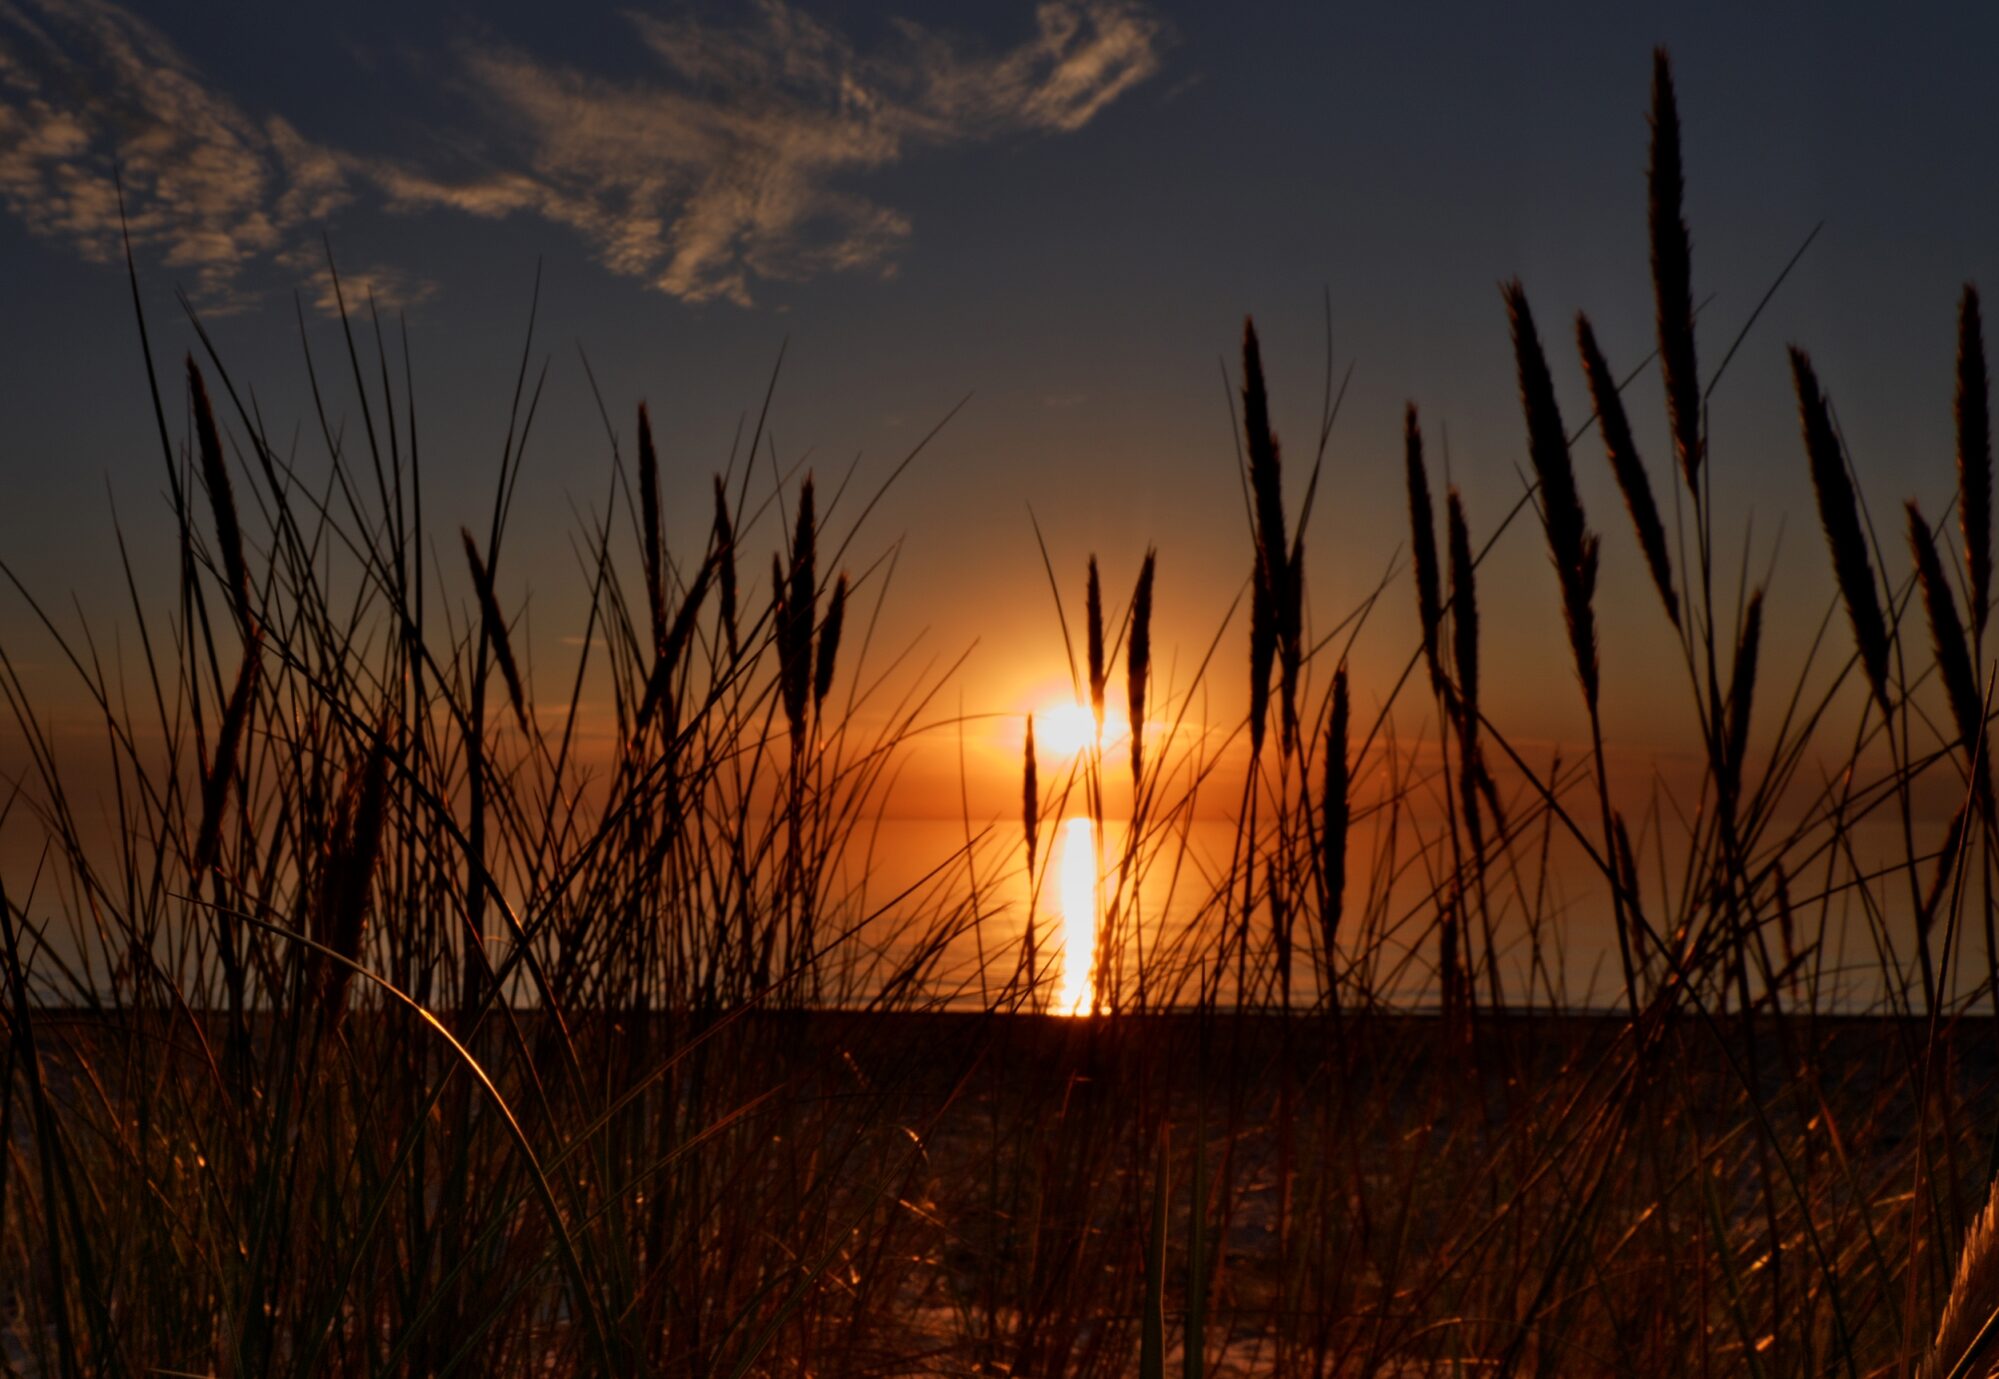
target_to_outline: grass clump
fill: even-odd
[[[1240,391],[1248,605],[1188,673],[1155,640],[1170,593],[1148,548],[1124,605],[1089,557],[1079,662],[1043,546],[1088,744],[1058,760],[1026,719],[1018,800],[887,890],[890,791],[949,676],[915,671],[873,643],[892,568],[755,424],[692,490],[706,539],[666,541],[677,478],[638,406],[634,483],[607,422],[606,496],[577,533],[585,630],[554,694],[523,651],[512,505],[542,394],[524,349],[490,513],[457,562],[432,557],[415,405],[384,332],[343,322],[344,378],[307,364],[323,412],[313,454],[276,445],[215,356],[185,370],[186,438],[160,425],[177,545],[169,598],[128,567],[141,662],[126,675],[15,585],[66,658],[101,733],[101,789],[87,789],[13,647],[0,647],[0,688],[27,764],[0,804],[0,833],[32,837],[33,867],[1,877],[0,1362],[10,1373],[1377,1375],[1979,1373],[1991,1360],[1996,977],[1989,742],[1990,442],[1977,292],[1959,306],[1955,525],[1907,505],[1908,570],[1883,556],[1810,356],[1790,351],[1809,473],[1832,560],[1819,635],[1789,664],[1769,583],[1721,575],[1711,477],[1729,454],[1705,428],[1671,67],[1653,73],[1649,233],[1669,445],[1688,492],[1666,518],[1589,319],[1576,316],[1580,378],[1692,700],[1688,775],[1645,777],[1605,748],[1597,573],[1608,552],[1583,511],[1569,433],[1523,286],[1504,288],[1529,461],[1517,505],[1490,526],[1446,483],[1442,551],[1415,403],[1401,433],[1418,631],[1391,679],[1354,654],[1395,577],[1356,598],[1308,602],[1303,545],[1338,406],[1329,382],[1303,501],[1288,502],[1258,334],[1244,324]],[[1530,745],[1489,715],[1512,616],[1560,616],[1590,738],[1586,755]],[[1517,602],[1478,567],[1531,506],[1555,574],[1554,598]],[[1121,650],[1129,744],[1106,740]],[[1224,682],[1243,712],[1205,722]]]

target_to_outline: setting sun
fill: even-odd
[[[1034,727],[1037,749],[1044,757],[1065,759],[1079,755],[1098,741],[1094,716],[1088,706],[1056,699],[1048,702],[1034,711]],[[1122,712],[1107,704],[1101,744],[1107,750],[1129,737],[1129,722]]]

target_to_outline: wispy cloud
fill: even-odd
[[[1031,39],[990,55],[910,23],[899,24],[888,51],[862,54],[845,37],[777,0],[763,0],[749,25],[726,29],[631,14],[635,34],[658,67],[655,81],[616,82],[504,48],[471,49],[463,59],[504,149],[496,166],[453,181],[409,169],[381,170],[384,185],[399,206],[447,205],[485,215],[529,211],[579,231],[605,266],[684,299],[749,301],[753,279],[789,280],[829,270],[887,266],[912,229],[906,217],[855,190],[852,180],[918,152],[1015,133],[1075,131],[1159,65],[1160,27],[1142,11],[1116,0],[1068,0],[1039,7]]]
[[[107,261],[120,253],[114,166],[123,174],[132,238],[187,275],[191,290],[212,301],[227,299],[244,261],[282,252],[289,232],[329,216],[348,198],[347,178],[335,156],[313,145],[281,118],[254,119],[209,88],[171,43],[142,20],[114,6],[53,0],[30,13],[0,3],[0,204],[37,234],[68,241],[87,258]]]
[[[315,240],[309,244],[299,244],[276,255],[275,264],[291,276],[293,284],[309,304],[328,318],[339,314],[343,305],[350,312],[372,307],[379,310],[403,309],[431,299],[439,291],[435,281],[418,273],[392,265],[372,264],[360,267],[329,264],[324,241]]]
[[[862,53],[847,37],[778,0],[762,0],[746,23],[726,27],[633,14],[627,17],[653,68],[647,80],[615,80],[500,45],[471,45],[454,54],[476,123],[478,158],[455,166],[363,156],[308,139],[278,115],[253,116],[211,86],[157,29],[103,0],[35,0],[32,12],[0,0],[0,204],[36,234],[66,240],[96,260],[119,253],[113,166],[123,173],[133,239],[189,275],[194,292],[213,305],[241,299],[248,270],[267,264],[294,276],[317,274],[316,234],[334,213],[357,204],[407,213],[453,210],[479,216],[532,215],[575,232],[604,267],[686,300],[750,301],[754,284],[859,268],[888,273],[913,227],[901,212],[868,196],[859,182],[916,154],[1010,136],[1072,133],[1159,68],[1162,27],[1132,0],[1050,0],[1035,10],[1027,38],[997,51],[903,21],[879,50]],[[360,275],[382,300],[411,300],[429,289],[414,273],[378,267]],[[314,282],[314,296],[330,306],[328,284]]]

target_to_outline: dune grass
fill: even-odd
[[[1595,415],[1569,422],[1525,287],[1506,287],[1528,460],[1510,512],[1478,514],[1447,487],[1440,549],[1419,410],[1404,422],[1409,571],[1324,617],[1306,607],[1306,537],[1339,399],[1329,385],[1315,453],[1290,494],[1253,325],[1241,351],[1240,451],[1251,538],[1246,606],[1187,675],[1161,674],[1152,629],[1155,575],[1059,559],[1042,548],[1079,702],[1100,736],[1060,773],[1038,761],[1029,722],[1018,819],[968,822],[913,887],[885,893],[876,859],[889,791],[952,669],[917,670],[874,637],[894,549],[868,554],[873,501],[785,468],[758,413],[712,479],[713,521],[700,549],[669,549],[662,517],[672,479],[641,404],[630,466],[607,417],[605,497],[575,536],[588,624],[551,693],[521,654],[519,586],[509,579],[521,467],[529,462],[542,379],[524,348],[488,521],[441,554],[424,515],[419,416],[407,372],[374,316],[343,315],[345,357],[330,370],[307,357],[319,407],[320,464],[273,443],[245,389],[211,350],[175,370],[147,352],[177,565],[164,584],[122,542],[135,663],[70,629],[13,580],[99,721],[102,786],[86,797],[19,653],[0,646],[0,682],[27,771],[7,784],[0,826],[36,839],[33,869],[0,877],[0,1365],[9,1373],[887,1375],[1978,1374],[1991,1372],[1998,1147],[1989,674],[1991,452],[1978,295],[1961,304],[1953,514],[1905,507],[1908,561],[1881,538],[1847,460],[1824,380],[1791,350],[1808,469],[1837,600],[1800,665],[1770,663],[1762,628],[1775,611],[1718,547],[1670,67],[1659,57],[1648,180],[1658,351],[1621,377],[1577,318],[1577,374]],[[1701,739],[1689,799],[1618,774],[1605,749],[1595,572],[1610,539],[1583,510],[1575,467],[1602,449],[1676,647]],[[1544,762],[1490,720],[1481,681],[1480,564],[1499,540],[1543,538],[1589,742]],[[1055,829],[1087,817],[1100,915],[1077,1019],[1056,1012]],[[1571,910],[1562,858],[1593,877],[1593,921],[1613,942],[1614,998],[1589,1004],[1564,976]],[[1362,686],[1348,657],[1382,598],[1415,598],[1420,634],[1399,680]],[[1664,385],[1672,467],[1661,505],[1621,399]],[[1246,670],[1246,713],[1233,725],[1199,724],[1207,685]],[[1234,821],[1233,846],[1206,867],[1188,839],[1217,808]],[[1131,731],[1127,756],[1100,734],[1121,655]],[[1060,571],[1085,574],[1079,663]],[[1884,863],[1860,832],[1878,824],[1901,841]]]

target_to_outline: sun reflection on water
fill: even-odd
[[[1061,927],[1062,943],[1058,958],[1059,988],[1053,1009],[1060,1015],[1085,1015],[1091,1012],[1099,906],[1097,851],[1093,821],[1085,816],[1069,819],[1062,825],[1055,864],[1056,906]]]

